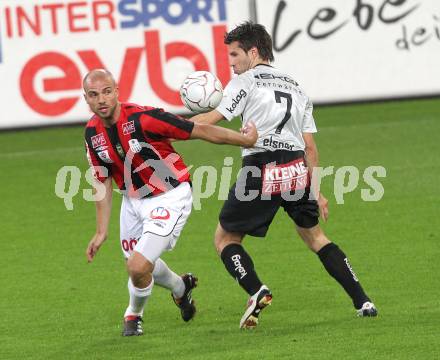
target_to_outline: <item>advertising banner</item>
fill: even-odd
[[[195,70],[208,70],[217,75],[223,84],[227,83],[231,75],[226,48],[223,43],[223,36],[229,24],[233,25],[249,18],[248,1],[216,0],[71,0],[66,1],[54,0],[1,0],[0,5],[0,128],[10,128],[86,121],[91,115],[84,101],[81,82],[84,75],[92,68],[106,68],[114,74],[120,88],[120,100],[154,106],[163,107],[170,111],[184,112],[178,90],[186,75]]]
[[[440,95],[440,0],[434,0],[287,0],[256,0],[256,13],[257,21],[265,25],[273,37],[275,52],[275,65],[288,72],[299,82],[315,103],[323,103],[436,95]]]

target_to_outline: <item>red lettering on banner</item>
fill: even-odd
[[[34,34],[39,35],[41,34],[41,29],[40,14],[38,10],[37,6],[34,6],[34,22],[31,21],[30,17],[29,17],[21,6],[18,6],[16,10],[18,27],[18,33],[20,37],[23,36],[23,24],[25,21],[32,30]]]
[[[58,34],[61,29],[75,33],[76,32],[100,31],[104,28],[104,24],[108,24],[111,30],[116,29],[117,25],[114,17],[115,11],[115,4],[110,0],[95,0],[91,2],[85,1],[78,1],[65,4],[61,2],[37,5],[28,10],[23,6],[9,7],[5,7],[4,11],[5,15],[6,33],[9,38],[14,36],[22,37],[30,34],[38,36],[50,34]]]
[[[8,37],[12,37],[12,25],[10,9],[8,8],[5,9],[6,25],[6,32]]]
[[[57,34],[58,32],[58,25],[57,10],[62,8],[65,6],[62,4],[46,4],[42,6],[42,9],[48,9],[50,13],[51,18],[52,30],[53,34]]]
[[[34,86],[35,76],[40,70],[46,67],[56,67],[63,71],[64,77],[52,79],[44,79],[43,86],[45,91],[49,91],[72,90],[81,88],[81,75],[74,62],[64,55],[54,52],[46,52],[33,57],[24,67],[20,77],[20,88],[23,98],[30,108],[43,115],[52,116],[57,116],[66,113],[76,104],[79,99],[78,97],[67,97],[54,101],[43,100],[37,93]]]
[[[165,83],[163,75],[163,67],[160,52],[160,48],[159,31],[147,31],[145,34],[145,40],[148,62],[148,75],[151,87],[160,98],[166,102],[173,105],[180,105],[181,103],[179,92],[170,88]],[[208,69],[209,67],[206,59],[202,52],[193,46],[185,43],[173,43],[165,45],[165,56],[167,61],[177,56],[186,58],[193,63],[196,70],[201,70]],[[183,48],[178,49],[179,46]]]
[[[160,52],[159,31],[147,31],[145,34],[145,43],[148,61],[148,76],[150,81],[150,85],[157,95],[164,101],[170,104],[178,106],[182,104],[178,90],[174,90],[165,84],[163,76],[163,67]],[[206,58],[200,50],[191,44],[180,42],[176,42],[165,45],[165,57],[167,61],[176,57],[182,57],[187,59],[192,62],[196,71],[201,70],[209,70],[209,66]],[[214,44],[216,54],[221,59],[223,67],[225,65],[224,60],[227,56],[227,52],[226,48],[223,44],[223,38],[221,38],[222,47],[217,43]],[[226,28],[223,24],[222,26],[213,27],[214,34],[213,37],[214,42],[219,42],[219,37],[215,35],[215,30],[220,31],[221,27],[224,35]],[[222,81],[228,82],[230,78],[229,64],[227,68],[228,73],[221,71]]]
[[[106,0],[102,0],[104,1],[99,1],[93,2],[92,7],[94,30],[97,31],[100,29],[98,20],[102,19],[106,19],[109,21],[111,30],[116,28],[115,18],[114,20],[113,14],[115,10],[114,3],[110,1]],[[100,8],[104,8],[105,12],[100,13],[99,10]]]
[[[222,25],[218,26],[213,26],[213,40],[214,48],[216,63],[216,70],[217,76],[224,87],[230,81],[231,77],[231,68],[229,64],[228,52],[225,44],[224,43],[224,35],[227,31],[226,26]]]
[[[185,58],[193,64],[195,70],[210,70],[207,59],[203,52],[194,45],[184,42],[171,42],[164,45],[160,44],[159,31],[145,31],[145,47],[135,47],[126,49],[120,72],[118,82],[121,101],[128,101],[132,93],[142,55],[145,51],[148,59],[147,64],[148,84],[159,98],[170,105],[182,106],[178,90],[171,89],[165,82],[163,74],[166,63],[177,57]],[[43,88],[45,92],[50,92],[82,89],[81,74],[77,64],[66,55],[56,52],[45,52],[35,56],[26,63],[20,77],[20,89],[24,100],[31,109],[43,115],[52,116],[60,116],[74,107],[80,97],[63,97],[56,101],[50,101],[43,99],[34,86],[35,79],[39,71],[47,67],[56,67],[62,71],[65,76],[58,78],[48,78],[43,80]],[[223,34],[227,30],[223,24],[212,28],[212,36],[216,61],[214,65],[219,78],[225,85],[230,79],[231,74],[228,60],[227,48],[223,43]],[[89,71],[96,68],[107,68],[95,50],[77,51],[79,58]],[[163,46],[165,51],[165,60],[163,64],[160,54]]]
[[[85,19],[87,18],[87,15],[83,13],[77,14],[79,13],[75,13],[75,9],[78,8],[82,7],[87,6],[87,2],[75,2],[73,3],[69,3],[67,6],[68,19],[69,29],[70,32],[86,32],[90,30],[90,28],[88,27],[81,27],[77,25],[75,25],[76,21],[76,20]]]
[[[142,53],[145,49],[141,48],[128,48],[125,55],[122,66],[118,83],[119,89],[119,100],[125,102],[130,98],[136,76]],[[107,68],[105,66],[97,55],[95,51],[90,50],[88,51],[78,51],[78,54],[89,71],[98,68]]]

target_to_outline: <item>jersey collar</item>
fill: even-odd
[[[260,66],[264,66],[268,67],[273,68],[273,66],[269,64],[265,64],[259,63],[261,64],[258,64],[254,67]]]

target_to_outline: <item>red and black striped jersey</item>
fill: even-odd
[[[166,112],[161,109],[129,103],[122,103],[120,115],[118,121],[109,128],[105,127],[101,119],[95,115],[87,123],[85,131],[85,137],[87,156],[90,164],[94,169],[96,179],[102,182],[108,177],[112,177],[121,191],[128,196],[137,197],[154,196],[176,187],[181,183],[190,180],[190,174],[180,155],[175,151],[170,142],[170,138],[185,140],[190,137],[194,124],[176,115]]]

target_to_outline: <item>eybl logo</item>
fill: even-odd
[[[229,65],[227,49],[223,42],[224,35],[227,30],[226,0],[101,0],[79,1],[70,0],[64,4],[57,5],[56,9],[42,3],[33,6],[32,11],[25,10],[22,6],[8,7],[7,18],[11,27],[5,26],[7,38],[28,36],[40,36],[61,33],[62,26],[71,33],[80,35],[91,32],[124,30],[128,33],[132,33],[137,42],[123,43],[117,47],[119,61],[100,55],[100,46],[91,45],[91,40],[84,41],[89,45],[79,48],[53,48],[47,44],[47,50],[34,53],[23,63],[18,83],[22,98],[29,108],[41,115],[57,117],[73,110],[81,98],[79,91],[82,87],[83,72],[98,68],[118,69],[119,101],[127,102],[136,90],[135,83],[140,71],[146,71],[145,77],[150,90],[160,101],[170,105],[181,107],[182,103],[176,85],[168,82],[165,76],[171,63],[176,59],[183,59],[193,67],[194,71],[201,70],[213,71],[224,85],[230,80],[231,72]],[[182,32],[200,32],[203,41],[193,39],[190,35],[184,42],[180,38]],[[62,25],[61,18],[62,11],[66,12],[67,24]],[[53,22],[42,21],[49,12]],[[127,126],[124,130],[124,135],[131,133],[133,129]],[[57,71],[57,75],[51,75],[46,69]],[[106,36],[110,40],[113,34],[109,32]],[[11,24],[18,24],[15,32]],[[89,24],[84,24],[87,17]]]
[[[118,6],[118,10],[124,19],[120,23],[121,28],[132,28],[140,26],[147,27],[151,25],[152,20],[160,18],[164,20],[171,25],[179,25],[189,20],[193,23],[197,23],[204,21],[211,23],[215,21],[226,21],[226,0],[207,0],[203,1],[197,0],[182,0],[178,1],[174,0],[120,0]]]
[[[222,83],[226,84],[230,79],[230,70],[227,50],[223,42],[223,38],[226,31],[226,24],[212,25],[210,39],[212,46],[214,62],[210,64],[206,55],[200,48],[188,42],[177,41],[165,42],[161,41],[159,30],[144,31],[143,43],[136,46],[117,50],[125,52],[121,66],[118,80],[119,88],[119,99],[124,102],[129,101],[140,66],[142,59],[149,59],[146,63],[146,70],[148,78],[148,85],[151,89],[162,101],[175,106],[182,106],[179,91],[169,86],[166,81],[164,75],[167,63],[176,58],[186,58],[193,66],[195,71],[204,70],[215,72]],[[48,116],[58,116],[66,113],[72,109],[80,99],[80,96],[70,96],[64,93],[59,93],[57,101],[49,101],[44,96],[46,92],[57,92],[81,89],[81,67],[91,70],[97,68],[107,68],[103,58],[93,49],[77,50],[74,58],[65,53],[52,51],[36,54],[25,63],[19,79],[20,89],[23,99],[30,108],[40,114]],[[35,86],[35,80],[41,71],[49,67],[56,67],[66,76],[58,78],[42,78],[43,89]]]

